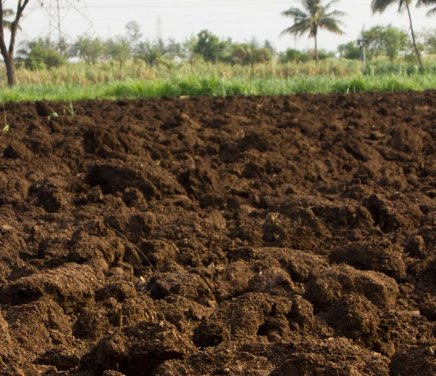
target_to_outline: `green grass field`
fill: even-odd
[[[166,96],[192,96],[205,95],[218,96],[241,95],[281,95],[301,93],[351,93],[375,91],[384,91],[391,92],[407,90],[421,91],[436,88],[436,66],[434,62],[427,64],[425,72],[418,72],[416,65],[403,63],[395,64],[381,62],[364,67],[360,62],[334,60],[322,62],[319,66],[314,63],[294,64],[267,64],[252,66],[232,66],[221,64],[186,64],[176,67],[164,67],[150,68],[142,64],[133,63],[120,67],[110,64],[103,64],[95,67],[82,64],[73,64],[55,69],[38,71],[17,70],[18,85],[11,89],[1,85],[0,102],[45,100],[70,101],[89,99],[102,99],[131,98],[142,99]]]

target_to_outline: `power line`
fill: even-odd
[[[73,34],[98,31],[102,35],[102,30],[110,24],[113,31],[121,32],[122,23],[135,19],[143,21],[141,26],[147,30],[148,35],[160,34],[156,19],[160,16],[165,25],[165,34],[174,35],[179,35],[177,30],[182,31],[183,35],[187,35],[190,27],[194,34],[201,28],[208,28],[219,33],[226,33],[226,29],[236,30],[235,25],[241,26],[238,35],[250,33],[250,27],[255,35],[268,34],[270,39],[277,28],[277,37],[283,27],[292,22],[291,18],[281,17],[280,12],[295,4],[290,0],[158,0],[121,0],[115,1],[91,0],[78,2],[74,0],[59,0],[59,12],[62,13],[61,22],[63,29],[68,30]],[[349,16],[362,21],[371,15],[370,5],[367,1],[350,0],[338,3],[337,8],[346,10]],[[29,29],[38,32],[45,23],[38,22],[38,17],[34,17],[33,23],[29,22]],[[345,16],[343,19],[352,34],[357,22],[349,21]],[[88,22],[88,31],[85,23],[80,21],[77,16],[73,17],[73,7],[80,16]],[[41,8],[33,6],[28,13]],[[393,7],[390,15],[398,14]],[[59,25],[59,17],[55,20]],[[379,19],[379,15],[373,19]]]

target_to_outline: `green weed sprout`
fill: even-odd
[[[70,116],[74,117],[76,114],[72,101],[70,99],[69,104],[70,105],[66,106],[64,104],[64,114],[68,114]]]

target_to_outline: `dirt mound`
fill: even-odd
[[[10,132],[0,134],[3,156],[0,171],[0,337],[0,375],[104,375],[108,376],[179,375],[435,375],[436,325],[436,91],[420,93],[238,98],[193,98],[140,101],[89,101],[74,104],[74,115],[65,114],[62,103],[6,104]]]

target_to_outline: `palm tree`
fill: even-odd
[[[323,28],[329,31],[339,34],[344,34],[340,27],[343,23],[337,18],[344,16],[345,12],[330,9],[338,0],[331,0],[325,5],[321,4],[321,0],[300,0],[303,6],[303,10],[293,7],[283,12],[281,15],[294,18],[294,24],[288,28],[282,31],[282,34],[288,33],[296,35],[302,35],[308,32],[310,37],[314,37],[315,49],[315,58],[317,62],[319,61],[318,50],[318,45],[317,38],[319,29]]]
[[[410,5],[413,0],[372,0],[371,7],[374,13],[377,12],[383,13],[388,6],[398,3],[398,11],[403,11],[401,10],[406,9],[408,15],[413,46],[421,69],[423,69],[423,65],[419,50],[416,43],[415,31],[414,30],[410,8]],[[435,1],[433,0],[417,0],[418,5],[422,4],[426,4]]]
[[[436,0],[423,0],[419,1],[418,5],[427,5],[436,4]],[[435,7],[431,9],[427,12],[427,16],[436,15],[436,7]]]

